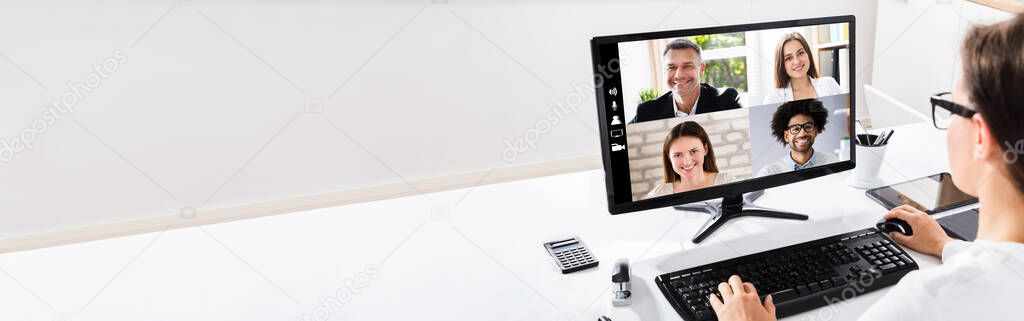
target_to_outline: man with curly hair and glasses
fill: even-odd
[[[790,151],[786,156],[758,171],[757,177],[767,176],[832,163],[838,160],[833,153],[825,151],[816,151],[813,147],[816,137],[825,131],[829,113],[821,101],[814,99],[805,99],[785,103],[778,107],[772,118],[771,127],[772,135],[782,144],[789,147]]]

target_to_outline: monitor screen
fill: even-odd
[[[822,18],[593,38],[592,47],[602,133],[602,140],[610,209],[614,213],[679,204],[744,193],[824,175],[853,167],[848,137],[852,127],[853,41],[853,16]]]

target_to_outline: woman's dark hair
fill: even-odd
[[[992,134],[1000,143],[999,147],[1005,153],[1018,153],[1017,145],[1024,140],[1024,13],[1007,21],[992,25],[976,27],[970,30],[966,36],[962,48],[962,60],[964,75],[971,102],[988,125]],[[1024,158],[1013,162],[1007,162],[1008,173],[1018,191],[1024,194]]]
[[[829,111],[824,107],[822,102],[816,99],[802,99],[781,104],[773,115],[771,122],[771,128],[772,134],[778,141],[784,145],[788,142],[785,141],[785,133],[789,126],[789,122],[794,116],[802,114],[811,117],[818,132],[823,132],[827,123]]]
[[[818,71],[816,67],[813,55],[808,43],[800,33],[796,32],[784,34],[777,44],[775,62],[775,83],[777,88],[786,88],[790,83],[791,78],[786,71],[785,67],[784,54],[783,50],[786,43],[790,41],[797,41],[802,45],[803,49],[808,56],[809,64],[807,71],[808,75],[815,78],[819,77]]]
[[[664,182],[669,183],[674,182],[680,179],[679,175],[674,170],[670,159],[669,148],[672,142],[678,138],[686,136],[695,137],[699,139],[707,152],[703,160],[703,164],[702,171],[710,173],[718,173],[715,155],[708,135],[701,125],[693,121],[686,121],[673,127],[667,134],[663,144],[663,158]]]

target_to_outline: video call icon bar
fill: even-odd
[[[624,123],[621,116],[617,114],[619,110],[619,106],[617,101],[619,92],[619,90],[615,85],[606,92],[611,96],[607,99],[611,101],[610,106],[612,114],[610,123],[610,127],[624,126]],[[623,151],[626,149],[624,143],[620,141],[624,135],[624,128],[609,128],[609,135],[614,141],[610,142],[610,147],[612,152]]]

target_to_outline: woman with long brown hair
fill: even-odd
[[[801,34],[797,32],[784,34],[778,43],[775,52],[775,89],[769,92],[765,97],[764,104],[779,103],[797,100],[810,99],[842,94],[842,90],[836,80],[831,77],[820,77],[810,46]]]
[[[686,121],[673,127],[667,134],[662,147],[662,157],[664,176],[664,181],[648,193],[646,198],[656,197],[703,188],[727,182],[728,178],[726,174],[719,172],[710,139],[704,128],[694,121]]]

